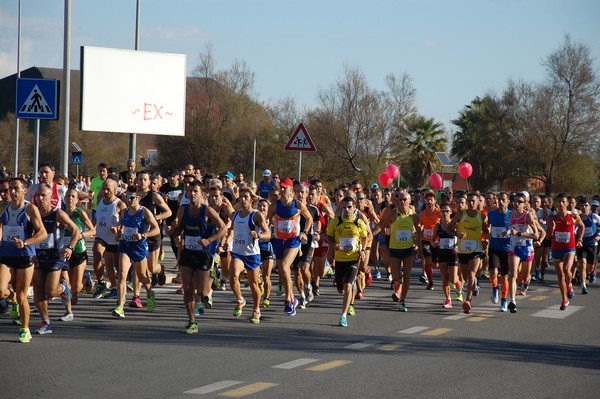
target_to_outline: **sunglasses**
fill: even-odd
[[[523,204],[526,202],[524,201],[515,201],[515,203],[519,204]]]
[[[451,210],[443,210],[440,212],[445,213],[451,213]]]
[[[353,205],[343,205],[342,208],[345,209],[349,209],[353,208]]]
[[[126,199],[130,199],[128,200],[134,199],[139,197],[136,195],[126,195]]]

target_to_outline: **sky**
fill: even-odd
[[[318,105],[317,95],[320,91],[329,89],[341,78],[345,67],[359,68],[364,74],[370,87],[385,91],[385,76],[409,74],[417,93],[416,104],[420,113],[444,124],[450,133],[453,129],[451,122],[465,106],[478,96],[502,92],[510,79],[539,83],[548,76],[542,61],[563,43],[566,33],[575,42],[586,45],[600,68],[600,0],[345,0],[140,0],[140,27],[139,50],[187,54],[188,77],[199,62],[199,55],[211,44],[217,68],[228,68],[235,60],[244,61],[255,74],[255,96],[258,101],[272,102],[289,97],[294,98],[300,109],[309,109]],[[80,46],[135,49],[136,0],[71,0],[71,69],[79,69]],[[63,68],[64,0],[21,0],[21,71],[32,66]],[[0,78],[17,72],[18,16],[18,0],[0,0]]]

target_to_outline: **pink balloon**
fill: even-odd
[[[393,180],[393,178],[389,176],[386,172],[384,172],[380,174],[378,180],[381,186],[387,186],[391,184]]]
[[[437,173],[435,173],[430,176],[429,182],[432,188],[438,190],[442,189],[443,185],[443,180],[441,175]]]
[[[399,175],[399,169],[396,165],[392,164],[391,164],[387,166],[386,171],[387,175],[393,178],[397,178]]]
[[[471,164],[467,162],[462,162],[458,168],[459,175],[466,179],[472,175],[473,169]]]

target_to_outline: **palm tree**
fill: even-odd
[[[415,188],[425,185],[429,176],[436,170],[437,163],[436,152],[444,152],[447,150],[448,140],[443,125],[432,118],[427,118],[421,115],[417,115],[409,120],[406,126],[407,130],[407,134],[404,145],[405,148],[404,173],[410,185]]]

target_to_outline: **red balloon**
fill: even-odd
[[[399,175],[399,169],[396,165],[392,164],[391,164],[387,166],[386,171],[387,175],[393,178],[397,178]]]
[[[387,186],[391,184],[393,180],[393,178],[389,176],[386,172],[384,172],[380,174],[378,180],[381,186]]]
[[[435,173],[430,176],[429,182],[432,188],[438,190],[442,189],[443,185],[443,180],[441,175],[437,173]]]
[[[473,169],[471,164],[467,162],[463,162],[459,165],[458,169],[459,175],[466,179],[472,175]]]

